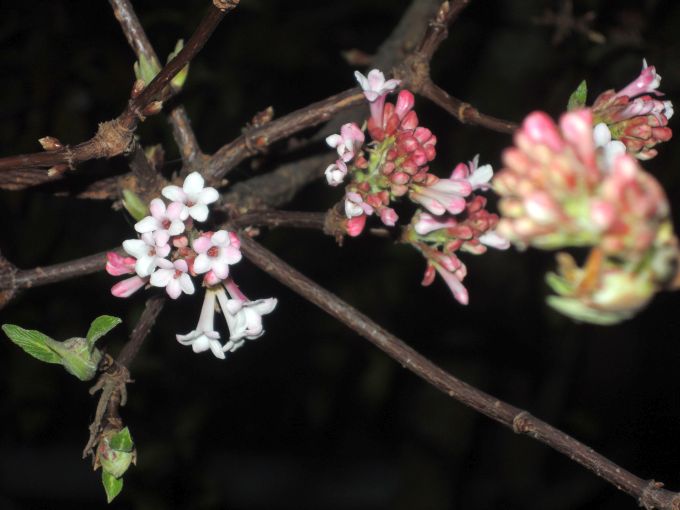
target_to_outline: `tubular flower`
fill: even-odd
[[[667,123],[673,114],[673,104],[669,101],[662,101],[657,97],[664,95],[657,90],[661,81],[661,76],[657,74],[654,66],[648,66],[643,60],[643,69],[639,77],[620,91],[610,90],[604,92],[598,96],[592,107],[595,124],[604,123],[608,128],[613,139],[621,141],[630,153],[643,160],[650,159],[657,155],[657,151],[654,147],[659,143],[671,140],[672,132]]]
[[[330,147],[335,148],[342,161],[346,163],[353,159],[357,150],[362,146],[365,140],[365,135],[355,123],[346,123],[341,128],[340,134],[331,135],[326,138],[326,142]]]
[[[387,94],[399,87],[400,81],[395,79],[385,80],[384,74],[379,69],[373,69],[365,76],[356,70],[354,74],[356,79],[363,91],[366,98],[370,104],[371,116],[375,119],[381,119],[384,105]]]
[[[176,335],[177,341],[183,345],[190,345],[195,353],[203,352],[209,349],[216,358],[225,359],[225,355],[220,342],[220,335],[214,328],[215,300],[217,291],[207,289],[205,295],[204,301],[198,323],[196,329],[184,335]]]
[[[598,126],[593,133],[590,110],[577,110],[563,115],[558,126],[542,111],[530,114],[515,135],[515,146],[506,150],[503,155],[505,167],[494,177],[494,188],[501,197],[499,205],[502,215],[497,231],[519,247],[533,246],[546,249],[582,246],[592,248],[588,261],[582,270],[565,254],[560,255],[560,275],[550,275],[548,281],[559,297],[549,298],[550,305],[578,320],[601,323],[611,323],[630,317],[650,300],[654,293],[664,288],[674,276],[677,262],[677,242],[672,232],[669,206],[662,188],[654,178],[642,170],[636,160],[627,154],[607,153],[606,133]],[[640,292],[632,292],[635,285]]]

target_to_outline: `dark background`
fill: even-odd
[[[194,328],[201,299],[185,297],[167,306],[133,367],[134,382],[123,417],[137,444],[140,462],[126,474],[124,492],[110,508],[261,509],[634,509],[638,503],[566,458],[471,411],[436,391],[341,325],[243,261],[233,271],[245,292],[253,298],[277,296],[280,307],[266,319],[267,334],[224,362],[178,345],[173,336]],[[680,490],[680,383],[676,374],[680,359],[678,295],[662,294],[634,320],[609,328],[573,324],[545,307],[543,273],[553,265],[553,255],[535,251],[466,256],[471,305],[459,306],[439,279],[428,289],[419,286],[425,262],[412,249],[365,236],[347,241],[340,250],[331,239],[316,232],[276,231],[260,238],[267,246],[459,377],[556,425],[643,478],[654,478]],[[477,0],[466,10],[433,62],[433,78],[447,90],[491,114],[518,121],[535,108],[559,115],[580,79],[588,78],[592,98],[606,88],[620,88],[637,76],[643,56],[659,70],[668,99],[680,99],[680,3],[673,1],[577,0],[575,13],[598,12],[594,27],[605,34],[608,43],[599,46],[572,32],[559,46],[551,43],[553,31],[530,20],[560,3],[546,0]],[[352,72],[339,53],[351,48],[374,52],[409,4],[404,0],[282,1],[246,0],[226,18],[192,66],[181,101],[186,105],[203,149],[209,153],[236,136],[254,113],[272,104],[281,115],[354,85]],[[45,1],[0,2],[0,155],[39,151],[38,138],[49,134],[73,144],[92,136],[99,121],[115,117],[123,108],[133,80],[131,52],[106,2]],[[85,385],[58,368],[37,362],[4,338],[0,343],[0,506],[4,509],[105,508],[100,478],[80,456],[95,405]],[[131,220],[105,203],[56,196],[47,190],[0,193],[0,251],[21,269],[53,264],[113,247],[133,235]],[[109,295],[114,279],[103,273],[28,291],[0,312],[0,321],[40,329],[58,339],[84,334],[91,320],[102,313],[118,315],[125,321],[105,341],[110,352],[117,352],[143,309],[143,293],[122,301]],[[421,123],[432,128],[439,139],[435,172],[443,173],[477,153],[496,167],[511,137],[461,125],[423,99],[416,101]],[[167,56],[178,37],[188,37],[204,12],[205,0],[153,2],[134,2],[157,52]],[[645,167],[660,179],[673,203],[680,203],[680,144],[670,142]],[[139,129],[145,144],[163,143],[167,151],[166,175],[180,168],[168,127],[159,115]],[[329,207],[343,193],[320,182],[303,191],[289,209],[316,211]],[[124,159],[83,164],[86,175],[125,173]],[[258,172],[245,162],[229,178],[238,181]],[[275,147],[263,167],[277,163]]]

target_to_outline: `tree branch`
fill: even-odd
[[[643,507],[665,510],[678,510],[680,506],[680,494],[663,489],[663,484],[644,480],[634,475],[575,439],[529,413],[496,398],[460,380],[436,365],[366,316],[306,277],[252,239],[242,235],[241,248],[245,256],[258,267],[368,340],[403,366],[436,388],[458,401],[511,429],[516,433],[526,435],[547,445],[590,470],[603,479],[637,499]]]
[[[116,18],[119,22],[127,40],[139,61],[143,56],[146,60],[157,63],[160,68],[160,61],[143,28],[129,0],[109,0]],[[196,158],[202,154],[184,106],[178,105],[170,112],[169,119],[175,140],[180,150],[181,157],[188,167]]]

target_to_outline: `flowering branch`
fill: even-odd
[[[302,274],[252,239],[243,236],[241,247],[243,254],[255,265],[365,338],[406,368],[439,390],[465,405],[511,429],[516,433],[526,435],[547,445],[585,467],[616,487],[637,499],[642,507],[664,510],[677,510],[680,506],[680,494],[663,489],[663,484],[639,478],[570,436],[523,410],[502,401],[462,381],[433,363],[401,340],[384,329],[372,320]]]
[[[138,59],[144,58],[148,61],[159,62],[158,57],[145,32],[129,0],[109,0],[116,18],[119,22],[126,38]],[[185,109],[182,105],[178,105],[170,112],[169,119],[175,140],[179,147],[181,155],[185,164],[191,164],[196,158],[202,154]]]

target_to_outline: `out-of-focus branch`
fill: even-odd
[[[171,79],[198,54],[228,10],[232,9],[238,4],[237,0],[222,2],[215,0],[187,43],[182,49],[137,96],[130,100],[127,106],[118,118],[101,124],[96,135],[91,139],[73,147],[69,146],[46,152],[0,158],[0,188],[10,187],[16,189],[27,185],[18,185],[5,175],[7,170],[19,170],[43,168],[51,168],[52,172],[28,173],[32,178],[30,185],[34,185],[60,178],[67,168],[73,169],[77,164],[91,159],[112,157],[126,152],[130,147],[133,140],[133,133],[137,126],[154,102],[165,98],[163,94]],[[24,182],[29,178],[25,175]]]
[[[252,239],[243,236],[241,246],[244,255],[258,267],[368,340],[403,366],[436,388],[458,401],[511,429],[516,433],[526,435],[547,445],[585,467],[616,487],[637,499],[642,507],[666,510],[678,510],[680,503],[680,494],[663,489],[663,484],[639,478],[570,436],[527,412],[500,400],[460,380],[436,365],[363,314],[303,275]]]
[[[158,57],[145,32],[129,0],[109,0],[116,18],[119,22],[126,38],[138,59],[144,58],[148,61],[160,64]],[[172,127],[173,135],[178,146],[185,165],[190,166],[194,159],[202,154],[184,106],[179,105],[172,110],[169,116],[169,121]]]
[[[448,36],[448,27],[453,24],[463,10],[472,0],[454,0],[452,1],[445,1],[440,7],[434,18],[430,21],[426,32],[417,51],[422,54],[424,58],[430,61],[434,54],[441,44]]]

